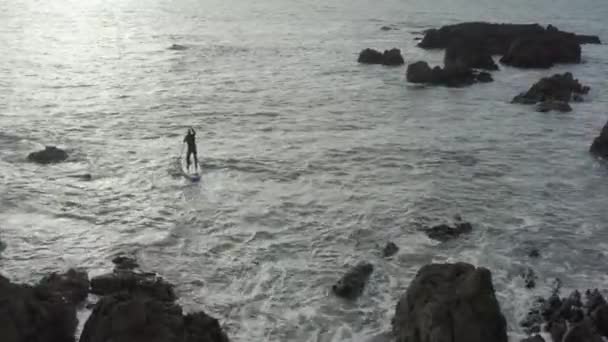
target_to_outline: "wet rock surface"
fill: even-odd
[[[361,295],[372,273],[374,268],[372,264],[365,262],[360,262],[346,273],[336,284],[332,286],[332,291],[338,296],[347,299],[355,299]]]
[[[394,255],[399,252],[399,248],[395,243],[391,242],[387,242],[382,251],[383,257],[390,257]]]
[[[479,72],[469,68],[451,68],[453,69],[442,68],[438,66],[431,68],[426,61],[418,61],[407,66],[406,77],[408,82],[447,86],[448,87],[460,87],[475,84],[473,83],[481,82],[485,83],[494,81],[489,73]]]
[[[39,151],[30,153],[27,158],[30,161],[35,162],[41,164],[48,164],[61,162],[67,160],[68,156],[67,152],[54,146],[46,146],[44,150]]]
[[[360,53],[358,58],[358,62],[364,64],[380,64],[388,66],[398,66],[404,64],[404,60],[399,49],[394,48],[390,50],[385,50],[383,53],[379,51],[370,48],[364,50]]]
[[[527,92],[519,94],[513,98],[512,103],[523,104],[537,104],[537,111],[544,112],[552,110],[567,112],[573,110],[568,103],[577,97],[582,99],[582,95],[586,94],[590,91],[589,87],[583,85],[568,72],[561,74],[556,74],[550,77],[544,77],[533,85]]]
[[[600,135],[594,139],[591,145],[590,150],[591,153],[604,158],[608,158],[608,121],[602,129]]]
[[[495,295],[490,271],[483,268],[476,268],[470,264],[459,263],[455,264],[430,264],[421,268],[405,293],[400,299],[397,305],[393,322],[393,332],[397,342],[440,342],[444,341],[461,342],[484,342],[488,341],[501,342],[507,342],[506,323]]]
[[[444,242],[453,239],[457,238],[462,235],[468,233],[472,232],[472,225],[467,222],[457,222],[454,226],[450,226],[446,224],[437,225],[425,230],[426,234],[432,239],[437,240]]]

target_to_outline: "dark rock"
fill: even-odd
[[[54,146],[46,146],[45,149],[37,152],[30,153],[27,158],[30,161],[42,164],[47,164],[60,162],[65,160],[68,158],[68,154],[64,151]]]
[[[389,26],[382,26],[381,29],[383,31],[387,31],[394,30],[394,28]]]
[[[360,63],[367,64],[382,64],[383,57],[382,53],[376,50],[367,48],[361,52],[358,58],[358,62]]]
[[[393,48],[394,49],[384,51],[382,60],[382,64],[388,66],[397,66],[402,65],[404,64],[404,60],[399,49]]]
[[[550,26],[546,29],[537,24],[502,24],[479,22],[466,22],[453,25],[444,26],[439,29],[426,30],[423,40],[417,45],[422,48],[447,48],[450,43],[459,39],[464,39],[470,41],[476,41],[488,51],[491,55],[502,55],[506,53],[514,41],[521,37],[539,36],[546,35],[559,35],[572,36],[579,44],[592,43],[600,43],[599,38],[595,36],[576,35],[558,30],[554,27]]]
[[[540,251],[536,248],[534,248],[529,251],[528,256],[531,258],[539,258],[540,256]]]
[[[426,230],[427,235],[432,239],[441,241],[445,241],[456,238],[463,234],[472,232],[472,225],[467,222],[461,222],[456,224],[454,227],[450,227],[449,225],[445,224],[438,225],[433,227]]]
[[[512,101],[512,103],[527,104],[533,104],[540,103],[538,110],[541,111],[554,110],[567,111],[572,110],[568,104],[575,93],[579,95],[588,93],[590,88],[581,84],[570,72],[562,74],[556,74],[550,77],[544,77],[533,85],[528,91],[517,96]]]
[[[115,269],[120,270],[132,270],[140,266],[138,265],[137,261],[134,258],[120,255],[120,256],[115,257],[112,261],[115,265]]]
[[[388,66],[396,66],[404,64],[404,60],[401,54],[400,50],[395,48],[390,50],[386,50],[382,53],[376,50],[368,48],[362,51],[359,56],[358,61],[359,63],[368,64],[380,64]]]
[[[444,58],[444,67],[447,69],[462,69],[475,68],[489,70],[498,70],[498,67],[494,61],[491,54],[477,41],[467,41],[462,39],[451,41],[446,50]]]
[[[596,308],[590,315],[599,333],[604,337],[608,337],[608,304],[603,304]]]
[[[513,42],[504,56],[500,60],[501,63],[512,66],[523,68],[548,68],[557,63],[580,63],[581,59],[581,48],[579,43],[575,36],[570,34],[543,34],[521,37]]]
[[[113,273],[102,275],[91,279],[91,293],[99,295],[109,295],[121,292],[126,292],[136,294],[143,294],[161,301],[173,301],[177,298],[173,289],[173,285],[169,283],[154,273],[135,272],[130,270],[119,269],[115,269]]]
[[[408,65],[406,73],[406,77],[408,82],[415,83],[434,83],[434,78],[433,71],[430,67],[427,62],[419,61]]]
[[[561,319],[553,321],[552,321],[548,323],[547,328],[547,329],[550,334],[553,341],[561,341],[567,330],[567,325],[565,320]]]
[[[524,328],[527,334],[532,334],[540,332],[540,328],[544,321],[541,312],[541,308],[545,301],[541,298],[541,299],[536,301],[535,305],[529,310],[525,318],[520,322],[520,326]]]
[[[608,121],[604,126],[599,136],[595,138],[590,148],[590,152],[596,155],[604,158],[608,158]]]
[[[585,293],[586,302],[585,300],[584,306],[588,314],[592,312],[596,309],[601,306],[607,305],[607,303],[605,299],[600,292],[596,289],[592,290],[594,291],[588,290]]]
[[[5,342],[74,342],[74,336],[77,326],[76,311],[73,305],[45,287],[34,287],[27,285],[14,284],[0,275],[0,341]]]
[[[562,301],[558,294],[556,293],[549,297],[549,298],[543,305],[541,313],[543,317],[546,321],[550,321],[557,317],[562,306]]]
[[[531,289],[535,287],[536,285],[536,281],[537,277],[535,273],[532,269],[528,267],[523,271],[521,275],[524,280],[526,288]]]
[[[553,100],[549,100],[538,103],[536,106],[536,111],[540,112],[544,112],[555,111],[564,113],[572,111],[572,107],[566,102],[565,101]]]
[[[539,335],[537,334],[535,335],[521,340],[521,342],[545,342],[545,340]]]
[[[507,342],[506,323],[495,295],[490,271],[484,268],[476,268],[470,264],[459,263],[457,264],[435,264],[427,265],[421,268],[405,293],[398,302],[393,323],[393,331],[397,342],[438,342],[442,341],[461,342]]]
[[[399,251],[399,247],[395,244],[392,242],[388,242],[383,249],[383,256],[386,257],[390,257],[397,253]]]
[[[203,312],[196,313],[184,316],[181,309],[177,304],[158,300],[147,296],[122,293],[102,298],[96,305],[81,334],[80,342],[228,342],[228,338],[221,328],[218,321]]]
[[[481,72],[476,76],[476,80],[481,83],[486,83],[493,82],[493,79],[490,73],[486,72]]]
[[[561,341],[564,342],[603,342],[602,337],[598,333],[590,319],[585,319],[578,323],[570,325],[569,329],[565,333]]]
[[[42,278],[37,287],[43,288],[52,293],[58,298],[62,298],[69,303],[75,305],[85,300],[87,297],[89,289],[89,280],[86,272],[73,269],[69,269],[65,274],[52,273]]]
[[[168,49],[171,50],[180,51],[188,49],[188,47],[183,45],[176,44],[172,44]]]
[[[366,285],[373,270],[373,265],[365,262],[361,262],[351,269],[334,285],[332,287],[333,292],[338,296],[348,299],[355,299],[361,295]]]

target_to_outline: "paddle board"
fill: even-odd
[[[185,157],[179,157],[182,174],[183,176],[191,181],[196,182],[200,180],[201,176],[199,171],[200,167],[195,169],[194,165],[191,165],[190,172],[187,168],[187,165]]]

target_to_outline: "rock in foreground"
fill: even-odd
[[[336,284],[332,286],[332,290],[337,296],[348,299],[355,299],[361,295],[366,285],[373,270],[373,265],[365,262],[361,262],[347,272]]]
[[[490,271],[484,268],[476,268],[470,264],[459,263],[455,264],[430,264],[421,268],[405,293],[400,299],[397,305],[393,322],[393,332],[396,338],[396,342],[483,342],[491,341],[496,342],[507,342],[506,323],[495,295]]]
[[[399,49],[394,48],[390,50],[386,50],[382,53],[376,50],[368,48],[362,51],[359,56],[358,62],[364,64],[380,64],[388,66],[398,66],[404,64],[404,60]]]
[[[604,158],[608,158],[608,121],[604,126],[599,136],[595,138],[590,148],[590,152],[596,155]]]
[[[125,269],[117,267],[112,273],[101,275],[91,279],[91,293],[99,295],[110,295],[125,292],[133,294],[140,294],[157,299],[157,300],[170,302],[175,301],[177,297],[174,292],[173,285],[167,282],[161,277],[154,273],[146,272],[136,272],[130,269]]]
[[[490,74],[485,72],[478,72],[469,68],[447,68],[443,69],[438,66],[431,68],[425,61],[419,61],[408,65],[406,73],[407,81],[413,83],[419,83],[452,87],[459,87],[473,84],[479,82],[485,83],[493,81]]]
[[[30,161],[42,164],[58,163],[67,159],[69,155],[65,151],[58,148],[54,146],[46,146],[44,150],[39,151],[35,152],[29,154],[27,158]]]
[[[139,294],[134,295],[126,293],[122,293],[102,298],[96,305],[82,332],[80,342],[228,342],[228,338],[222,330],[218,321],[202,312],[183,316],[181,307],[173,302],[160,301],[154,298]]]
[[[75,306],[71,303],[47,288],[39,286],[33,287],[28,285],[14,284],[0,275],[0,341],[5,342],[74,342],[74,336],[77,325]]]
[[[584,86],[568,72],[562,74],[556,74],[550,77],[543,78],[536,83],[526,92],[520,94],[513,98],[512,103],[527,104],[537,104],[537,111],[544,112],[554,110],[565,112],[572,111],[568,103],[572,100],[582,101],[582,94],[587,94],[591,88]]]

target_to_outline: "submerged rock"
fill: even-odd
[[[65,160],[68,158],[68,154],[64,151],[54,146],[46,146],[44,150],[39,151],[35,152],[29,154],[27,158],[30,161],[42,164],[47,164],[60,162]]]
[[[542,102],[541,102],[536,105],[536,111],[539,112],[544,112],[555,111],[564,113],[572,111],[572,107],[568,104],[568,102],[556,100],[547,100]]]
[[[173,44],[167,49],[172,50],[180,51],[188,49],[188,47],[183,45],[177,44]]]
[[[590,152],[600,157],[608,158],[608,121],[604,126],[599,136],[595,138],[590,148]]]
[[[535,273],[531,268],[528,267],[523,270],[521,276],[524,280],[525,284],[525,288],[532,289],[536,287],[536,281],[537,277]]]
[[[172,302],[161,301],[155,298],[144,295],[122,293],[102,298],[96,305],[90,317],[86,323],[80,338],[80,342],[228,342],[228,338],[219,325],[218,320],[202,312],[184,315],[180,306]]]
[[[383,54],[382,52],[369,48],[362,51],[359,56],[358,61],[359,63],[368,64],[380,64],[388,66],[396,66],[404,64],[404,60],[399,49],[394,48],[390,50],[385,50]]]
[[[472,225],[467,222],[457,222],[455,226],[452,227],[446,224],[437,225],[426,230],[426,234],[432,239],[438,240],[443,242],[452,239],[456,238],[463,234],[470,233],[472,230]]]
[[[74,305],[44,286],[33,286],[12,283],[6,278],[0,275],[0,340],[4,342],[74,342],[74,337],[77,325],[76,311]]]
[[[120,270],[132,270],[140,266],[134,258],[122,255],[120,255],[116,257],[111,261],[115,264],[115,269]]]
[[[393,322],[393,332],[396,338],[396,342],[440,342],[444,341],[457,342],[507,342],[506,321],[500,310],[499,304],[495,296],[490,270],[483,268],[476,268],[470,264],[459,263],[455,264],[430,264],[421,268],[405,293],[400,299],[397,305]]]
[[[373,271],[373,265],[366,262],[361,262],[347,272],[336,284],[332,286],[332,290],[337,296],[348,299],[355,299],[361,295]]]

